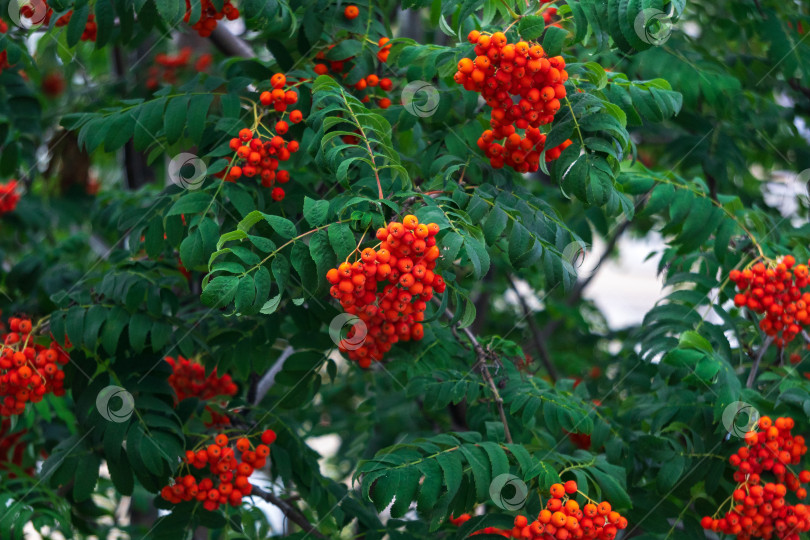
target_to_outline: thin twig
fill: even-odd
[[[515,292],[523,312],[524,318],[529,324],[531,335],[535,348],[545,368],[553,382],[557,382],[558,376],[557,372],[552,362],[549,353],[542,340],[540,330],[538,327],[535,319],[525,300],[518,290],[515,282],[511,275],[506,275],[511,287]]]
[[[297,508],[286,501],[269,492],[265,491],[258,487],[254,486],[251,493],[261,498],[279,508],[289,520],[295,523],[310,535],[319,538],[327,538],[321,534]]]
[[[488,355],[477,339],[473,332],[468,328],[457,328],[459,324],[455,323],[452,328],[454,332],[458,329],[463,332],[472,345],[476,355],[476,366],[479,366],[482,376],[487,383],[491,390],[498,410],[501,421],[504,427],[504,434],[507,443],[512,443],[513,441],[503,406],[503,400],[495,384],[487,365]],[[444,314],[452,320],[455,317],[451,310],[446,309]]]
[[[283,351],[272,367],[268,370],[258,383],[257,388],[254,405],[258,405],[273,386],[276,374],[282,369],[284,363],[294,352],[294,347],[288,346]]]
[[[769,335],[764,341],[754,360],[754,363],[749,374],[746,384],[746,388],[752,388],[760,363],[763,357],[769,346],[773,340]]]

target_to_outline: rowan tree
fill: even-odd
[[[804,538],[810,528],[805,437],[810,426],[808,225],[810,48],[807,42],[808,7],[800,2],[647,0],[418,0],[351,3],[321,0],[0,0],[0,538],[209,538],[512,538],[535,539]],[[627,328],[609,324],[594,279],[627,237],[651,242],[663,291],[653,307]]]

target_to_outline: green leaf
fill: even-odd
[[[123,309],[119,307],[114,307],[104,325],[101,336],[101,342],[104,349],[109,355],[114,355],[116,351],[121,333],[129,321],[129,314]]]
[[[567,31],[561,28],[550,26],[546,29],[542,45],[545,52],[549,57],[556,56],[561,54],[564,43],[568,35]]]
[[[152,320],[143,313],[138,312],[133,315],[129,324],[128,331],[130,338],[130,343],[136,352],[142,352],[146,343],[146,338],[152,324]]]
[[[286,239],[291,239],[296,236],[297,233],[296,228],[292,221],[282,217],[274,215],[264,214],[264,218],[277,234]]]
[[[696,332],[694,331],[690,330],[682,333],[682,334],[679,340],[679,347],[690,349],[702,350],[707,353],[712,353],[712,347],[709,341]]]
[[[304,216],[308,223],[313,227],[318,227],[324,225],[327,219],[329,207],[329,201],[321,199],[317,201],[305,196],[303,206],[303,210]]]
[[[78,502],[88,499],[93,492],[99,476],[99,471],[101,464],[100,457],[93,453],[88,453],[83,455],[77,461],[77,465],[74,478],[73,493],[74,499]]]
[[[205,94],[203,95],[196,95],[192,97],[189,104],[188,111],[186,130],[189,137],[196,141],[200,141],[202,136],[208,111],[214,98],[213,94]]]
[[[329,226],[327,230],[330,243],[335,252],[337,259],[341,261],[346,259],[350,253],[354,250],[356,245],[354,236],[349,225],[345,223],[336,223]]]
[[[170,208],[166,214],[168,216],[184,214],[192,214],[204,211],[211,201],[211,195],[203,192],[193,192],[182,195]]]
[[[167,141],[171,144],[175,143],[182,136],[188,115],[189,96],[182,96],[171,99],[165,111],[164,122],[165,133]],[[164,0],[155,0],[159,2]]]
[[[211,280],[202,292],[201,299],[204,304],[214,308],[219,308],[227,306],[233,299],[236,294],[240,279],[236,276],[228,276],[220,275]]]
[[[89,4],[85,4],[74,10],[68,23],[67,29],[66,40],[69,47],[73,47],[78,44],[84,31],[89,15]]]
[[[628,509],[633,507],[629,496],[618,480],[613,477],[609,474],[602,471],[596,468],[592,468],[588,470],[594,477],[602,490],[604,500],[608,500],[615,509]]]
[[[465,457],[472,471],[476,490],[476,500],[482,502],[488,500],[489,496],[489,488],[491,481],[491,471],[485,452],[475,445],[465,444],[460,447],[460,450]]]
[[[182,0],[152,0],[154,3],[160,16],[169,27],[175,27],[185,12]]]
[[[518,32],[521,37],[527,40],[534,40],[541,36],[546,27],[545,21],[543,17],[538,15],[527,15],[522,18],[518,24]]]
[[[399,480],[395,494],[395,501],[391,508],[391,518],[397,518],[403,517],[408,511],[411,503],[415,498],[421,476],[420,471],[415,467],[408,467],[400,470]]]

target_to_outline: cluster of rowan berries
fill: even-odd
[[[0,185],[0,216],[14,210],[20,198],[20,196],[17,190],[17,180],[9,180],[11,181],[1,184]]]
[[[44,395],[51,391],[56,397],[64,395],[63,382],[65,375],[60,366],[68,363],[69,357],[57,343],[52,341],[48,347],[34,343],[33,328],[30,319],[13,317],[9,321],[9,333],[3,336],[3,344],[0,348],[0,415],[5,416],[18,415],[23,413],[28,402],[36,403],[42,400]]]
[[[165,359],[173,369],[173,373],[169,376],[168,381],[177,395],[177,402],[193,397],[206,401],[217,397],[234,396],[238,389],[229,374],[218,377],[216,367],[206,378],[204,367],[198,363],[190,361],[183,357],[178,355],[177,359],[166,357]],[[207,426],[222,425],[230,425],[230,420],[226,415],[217,413],[210,406],[206,406],[206,411],[211,414],[211,421],[206,423]]]
[[[96,41],[97,33],[97,25],[94,14],[89,14],[83,31],[80,39],[83,41]],[[55,23],[56,28],[68,25],[73,14],[72,10],[59,18]],[[51,11],[50,9],[47,18],[50,19]]]
[[[0,421],[0,471],[10,471],[7,477],[12,478],[16,477],[14,470],[18,470],[23,468],[24,453],[28,445],[23,438],[28,433],[28,429],[23,429],[11,434],[11,420],[3,417]],[[24,474],[32,476],[35,469],[32,465],[23,469]]]
[[[47,5],[47,1],[42,1],[46,10],[44,17],[41,21],[38,20],[41,13],[37,13],[38,8],[37,4],[32,3],[28,3],[20,7],[19,13],[21,17],[32,20],[34,22],[41,22],[45,26],[49,25],[54,12],[52,8]],[[95,41],[97,34],[97,25],[94,14],[89,14],[81,37],[81,41]],[[73,15],[73,9],[56,19],[55,26],[58,27],[67,26]]]
[[[177,73],[190,66],[190,62],[192,58],[192,51],[191,47],[184,47],[175,55],[160,53],[155,56],[155,65],[149,67],[146,85],[148,89],[153,90],[157,88],[160,80],[168,84],[173,85],[177,83]],[[212,65],[213,58],[211,54],[206,53],[201,55],[193,62],[193,71],[197,73],[205,72]]]
[[[391,98],[385,97],[385,93],[390,92],[393,87],[393,81],[386,77],[380,77],[376,74],[371,73],[349,87],[361,94],[361,102],[369,103],[374,96],[378,106],[384,110],[392,105]],[[314,58],[318,61],[313,68],[315,73],[319,75],[331,74],[345,79],[354,67],[354,56],[338,60],[326,60],[327,51],[331,49],[336,45],[332,44],[325,50],[319,51]],[[381,63],[386,63],[391,49],[389,37],[380,37],[377,43],[378,49],[376,56]]]
[[[238,137],[230,139],[230,148],[237,153],[224,180],[232,182],[243,176],[250,178],[260,176],[262,186],[270,188],[277,182],[283,184],[291,179],[288,171],[278,169],[279,163],[289,160],[292,153],[299,151],[299,143],[295,140],[285,140],[283,136],[289,131],[290,125],[285,119],[287,106],[297,103],[298,93],[290,88],[284,89],[287,82],[285,75],[277,72],[271,78],[272,91],[265,91],[260,94],[260,102],[265,107],[272,107],[275,112],[282,113],[273,126],[273,131],[260,122],[255,131],[245,128],[239,131]],[[303,120],[303,113],[296,108],[290,112],[288,118],[291,123],[296,124]],[[272,200],[281,201],[285,195],[284,189],[278,186],[271,191]]]
[[[730,497],[732,508],[719,519],[708,516],[702,518],[701,525],[706,529],[725,534],[737,535],[738,540],[747,540],[758,537],[768,539],[774,537],[786,540],[799,540],[799,533],[810,531],[810,507],[803,504],[788,504],[785,499],[788,492],[793,492],[798,500],[807,498],[807,490],[800,485],[810,482],[810,471],[804,470],[797,475],[789,470],[789,466],[798,464],[807,450],[803,437],[790,434],[794,424],[793,419],[780,417],[774,421],[765,415],[758,422],[759,431],[745,433],[745,445],[728,459],[735,470],[733,478],[739,484]],[[766,472],[774,475],[776,482],[763,482],[761,475]]]
[[[557,7],[547,7],[542,12],[542,16],[547,27],[548,26],[561,27],[560,22],[554,22],[554,18],[557,14]],[[552,2],[556,0],[541,0],[540,4],[546,4]]]
[[[609,502],[597,502],[589,500],[582,508],[572,496],[578,492],[577,483],[572,480],[563,484],[557,483],[550,487],[550,496],[545,509],[540,512],[535,520],[530,523],[526,516],[520,515],[515,517],[513,529],[508,530],[489,527],[473,534],[494,534],[510,538],[530,540],[550,540],[587,539],[614,540],[619,530],[626,529],[628,520],[612,509]],[[471,518],[467,513],[457,518],[451,518],[452,522],[459,525]]]
[[[737,307],[745,307],[759,314],[766,314],[758,325],[766,334],[774,338],[774,342],[779,348],[792,341],[801,331],[801,326],[810,326],[810,292],[801,292],[810,282],[808,265],[803,264],[795,265],[796,261],[792,255],[785,255],[780,262],[769,267],[760,261],[744,271],[732,270],[728,277],[734,281],[740,293],[735,295],[734,302]]]
[[[216,436],[213,443],[197,450],[187,450],[183,461],[188,473],[174,478],[174,483],[163,487],[160,493],[163,498],[173,504],[194,500],[203,502],[203,507],[209,511],[214,511],[226,503],[238,508],[241,504],[243,497],[250,495],[253,487],[248,480],[255,470],[263,468],[270,453],[270,445],[277,439],[274,430],[268,429],[261,434],[261,443],[254,447],[248,437],[242,437],[237,440],[234,447],[229,446],[230,441],[227,435],[221,433]],[[193,474],[192,468],[199,470],[208,466],[207,476]],[[237,460],[237,451],[241,456]]]
[[[566,96],[564,84],[568,77],[564,60],[560,55],[548,59],[541,45],[528,41],[520,41],[511,45],[503,32],[497,32],[491,35],[473,31],[468,36],[468,40],[475,45],[476,59],[464,58],[459,61],[454,80],[467,90],[480,92],[486,102],[492,109],[490,121],[491,129],[485,130],[478,141],[478,146],[484,151],[493,167],[500,168],[507,165],[522,173],[536,171],[539,167],[541,153],[546,150],[545,161],[556,160],[571,141],[567,140],[555,148],[544,149],[546,137],[538,127],[551,123],[561,105],[560,100]],[[516,103],[513,96],[519,98]]]
[[[440,253],[435,237],[440,229],[436,223],[420,224],[415,215],[406,215],[401,222],[392,222],[377,231],[376,236],[380,242],[378,249],[366,248],[360,253],[360,259],[353,263],[345,262],[327,272],[326,277],[331,285],[330,295],[339,300],[345,312],[356,316],[364,325],[355,324],[345,340],[341,340],[340,349],[364,368],[370,367],[372,361],[380,361],[385,353],[398,341],[420,340],[424,337],[423,321],[426,304],[433,296],[434,292],[443,293],[446,285],[442,277],[433,272]],[[384,282],[382,289],[377,286]]]
[[[191,26],[201,37],[209,37],[217,25],[219,20],[225,18],[229,20],[234,20],[239,17],[239,11],[229,0],[225,0],[222,10],[218,10],[210,0],[201,0],[201,6],[202,12],[199,21]],[[184,22],[190,22],[191,10],[191,0],[186,0],[186,13],[184,17]]]

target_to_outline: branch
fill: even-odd
[[[213,31],[209,38],[216,48],[222,52],[226,56],[232,57],[255,58],[256,55],[250,46],[242,39],[234,35],[223,25],[219,23]]]
[[[575,285],[566,301],[566,305],[571,306],[575,305],[581,298],[584,291],[596,275],[601,268],[603,264],[612,253],[616,246],[620,237],[627,229],[632,222],[628,220],[620,225],[612,236],[608,240],[605,249],[597,263],[589,275]],[[555,319],[544,326],[540,333],[540,339],[547,339],[562,323],[562,319]]]
[[[746,384],[746,388],[752,388],[760,363],[763,357],[769,346],[773,340],[773,338],[769,336],[764,341],[757,355],[754,360],[754,363],[749,374]]]
[[[608,241],[604,251],[594,268],[588,277],[577,283],[573,290],[567,302],[569,306],[573,306],[580,298],[585,289],[593,279],[597,272],[601,268],[603,264],[612,253],[616,246],[621,236],[627,229],[631,223],[631,220],[626,220],[618,227]]]
[[[525,300],[518,290],[516,284],[511,276],[507,274],[507,278],[511,287],[515,292],[522,309],[524,317],[528,322],[530,329],[532,339],[536,350],[542,362],[553,382],[557,382],[558,376],[557,372],[552,362],[548,351],[541,337],[541,332],[537,325],[536,321]]]
[[[788,84],[795,90],[801,93],[806,97],[810,98],[810,89],[804,87],[800,84],[798,79],[794,78],[788,79]]]
[[[326,537],[320,533],[298,509],[284,500],[271,493],[264,490],[254,485],[251,493],[278,507],[289,520],[295,523],[310,535],[318,538],[325,539]]]
[[[258,383],[257,386],[255,398],[253,402],[255,406],[260,403],[270,389],[272,388],[276,374],[282,369],[284,362],[295,352],[292,346],[287,346],[273,365],[265,374]]]
[[[476,366],[480,366],[482,376],[492,391],[495,403],[496,403],[501,421],[504,427],[505,438],[508,443],[513,442],[504,409],[503,404],[503,400],[498,391],[487,365],[488,355],[475,336],[469,328],[460,328],[472,345],[476,355]],[[444,314],[452,320],[455,315],[447,308]],[[455,333],[459,323],[455,323],[452,328]]]

